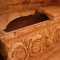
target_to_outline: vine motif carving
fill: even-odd
[[[18,43],[14,43],[16,44],[10,49],[9,54],[9,58],[7,59],[14,60],[27,60],[28,58],[28,53],[26,48],[23,44],[22,42]]]

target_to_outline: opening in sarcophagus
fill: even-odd
[[[10,32],[10,31],[19,29],[27,26],[35,24],[41,22],[48,20],[49,20],[49,18],[45,13],[41,13],[38,11],[36,11],[35,14],[31,15],[25,16],[20,17],[13,20],[9,23],[4,31],[6,32]]]

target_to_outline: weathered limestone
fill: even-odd
[[[46,21],[45,21],[34,24],[30,26],[25,27],[20,29],[14,30],[10,32],[3,32],[3,31],[0,33],[5,33],[0,37],[0,41],[3,42],[4,45],[2,46],[5,46],[6,49],[4,50],[6,53],[6,55],[2,54],[2,55],[5,59],[7,55],[7,60],[49,60],[53,58],[54,57],[51,57],[53,54],[59,50],[60,50],[60,18],[57,16],[60,16],[59,12],[60,8],[60,7],[56,8],[50,7],[51,9],[50,11],[49,7],[45,7],[40,9],[42,9],[42,11],[39,9],[39,11],[47,12],[45,13],[50,17],[48,18],[52,18],[49,16],[49,14],[54,18]],[[2,53],[4,52],[2,51],[1,51]]]
[[[0,59],[7,60],[53,60],[57,59],[55,60],[60,60],[60,56],[59,58],[60,54],[60,5],[59,7],[60,3],[60,0],[0,0]],[[14,20],[17,18],[25,16],[28,16],[33,15],[36,17],[34,14],[35,14],[36,9],[37,10],[40,12],[37,14],[37,17],[40,17],[38,14],[41,13],[47,14],[46,15],[48,18],[49,16],[49,19],[45,21],[44,19],[42,22],[40,21],[37,23],[33,24],[29,26],[23,27],[25,28],[21,28],[7,32],[3,30],[6,29],[8,25],[9,24]],[[30,19],[29,21],[30,17],[27,22],[25,23],[25,21],[23,21],[23,23],[19,23],[20,25],[22,24],[26,23],[25,24],[27,24],[31,23]],[[40,18],[36,20],[31,19],[33,20],[32,22],[34,21],[38,21]],[[13,25],[12,27],[14,27]]]

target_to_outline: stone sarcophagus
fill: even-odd
[[[51,7],[45,7],[38,9],[38,11],[31,15],[26,16],[22,17],[21,17],[18,19],[16,19],[9,24],[7,25],[6,29],[5,29],[2,31],[0,31],[0,54],[3,59],[4,60],[53,60],[57,59],[55,60],[60,60],[59,58],[60,50],[59,52],[60,48],[60,7],[52,6],[54,7],[49,6]]]

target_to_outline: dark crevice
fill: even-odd
[[[0,42],[0,60],[7,60],[7,55],[6,48],[5,44],[1,41]]]
[[[19,29],[27,26],[35,24],[39,22],[42,22],[50,19],[48,17],[45,13],[41,13],[38,11],[36,11],[34,15],[25,16],[17,18],[13,20],[8,24],[6,29],[3,31],[8,32],[9,32],[13,30]]]
[[[0,60],[4,60],[4,59],[1,53],[0,54]]]

